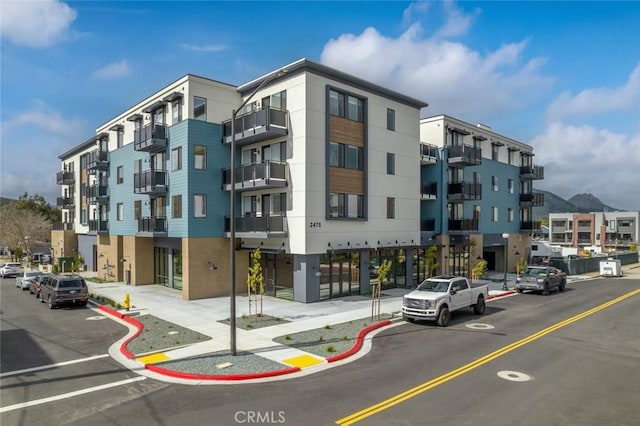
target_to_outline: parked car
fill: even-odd
[[[12,277],[16,277],[23,274],[24,270],[20,262],[9,262],[8,263],[4,263],[0,265],[0,277],[3,278]]]
[[[36,299],[40,299],[40,295],[42,283],[43,281],[52,275],[53,274],[46,273],[42,273],[39,275],[34,279],[29,282],[29,290],[30,294],[35,294]]]
[[[444,275],[426,279],[414,290],[404,296],[401,310],[403,319],[412,322],[416,320],[435,320],[438,326],[446,327],[449,323],[450,313],[462,309],[471,308],[477,316],[484,314],[488,297],[488,284],[472,284],[464,277]]]
[[[50,309],[64,305],[75,305],[86,306],[88,301],[88,288],[85,281],[81,276],[75,275],[52,275],[43,280],[41,287],[40,298],[41,302],[46,302]]]
[[[23,274],[16,277],[16,287],[20,288],[23,290],[29,289],[31,282],[35,280],[41,273],[40,271],[23,271]]]
[[[566,273],[554,267],[548,266],[529,266],[520,277],[517,277],[516,282],[516,291],[520,293],[526,290],[540,292],[544,295],[548,295],[551,290],[557,288],[559,292],[563,292],[565,288],[567,277]]]

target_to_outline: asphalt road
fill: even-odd
[[[33,419],[49,424],[106,425],[204,425],[279,424],[311,426],[337,424],[398,425],[456,425],[474,424],[509,425],[637,425],[640,418],[640,340],[640,279],[619,278],[571,283],[566,292],[547,295],[524,294],[489,302],[486,315],[481,317],[468,313],[454,314],[449,328],[439,328],[427,323],[403,324],[384,331],[375,337],[372,352],[357,361],[302,378],[258,384],[195,386],[160,383],[150,379],[98,391],[63,401],[19,409],[1,415],[2,424],[34,424]],[[41,381],[59,386],[79,373],[66,367],[50,380],[39,371],[32,376],[2,379],[2,406],[43,396],[30,394]],[[84,376],[93,380],[117,381],[136,376],[121,369],[107,358],[89,362]],[[82,331],[95,346],[81,354],[69,353],[75,357],[106,352],[107,342],[99,343],[93,338],[118,339],[124,331],[117,325],[103,320],[100,331]],[[77,322],[85,325],[88,312],[64,310],[50,312],[43,305],[39,311],[46,314],[78,314]],[[3,348],[2,369],[5,373],[5,316],[3,312]],[[6,307],[6,287],[3,283],[3,311]],[[22,388],[28,380],[38,381],[36,385]],[[52,322],[50,333],[57,333]],[[74,416],[64,417],[69,410]]]
[[[107,352],[110,345],[127,333],[126,328],[89,308],[63,308],[51,310],[32,295],[15,287],[15,279],[0,279],[1,290],[0,307],[0,425],[56,425],[79,419],[90,419],[93,413],[106,411],[111,407],[133,398],[139,398],[151,391],[167,385],[163,383],[147,380],[123,367],[109,357]]]

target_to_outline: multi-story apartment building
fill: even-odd
[[[532,147],[494,134],[488,129],[473,129],[506,149],[496,157],[481,158],[486,164],[470,164],[462,135],[454,143],[449,129],[439,136],[428,128],[437,124],[435,119],[420,120],[420,112],[426,103],[306,59],[302,59],[239,87],[188,74],[98,127],[95,137],[60,157],[65,167],[73,156],[78,171],[86,161],[86,177],[76,184],[75,199],[84,191],[86,200],[73,207],[82,216],[68,221],[94,235],[93,246],[77,245],[80,252],[102,278],[129,281],[132,285],[159,284],[181,290],[185,300],[229,294],[231,221],[234,235],[236,288],[244,290],[251,249],[260,248],[267,294],[307,302],[353,294],[367,294],[376,278],[376,266],[386,258],[394,263],[388,286],[413,286],[423,277],[426,247],[437,244],[443,272],[466,273],[477,259],[467,256],[478,241],[485,255],[499,251],[497,234],[512,232],[508,243],[521,244],[515,233],[526,237],[532,228],[529,206],[535,201],[522,198],[541,169],[531,166]],[[487,213],[493,205],[505,211],[485,218],[468,200],[482,189],[460,184],[480,170],[492,171],[508,189],[481,201]],[[458,129],[471,126],[442,115],[443,123],[455,122]],[[231,197],[235,200],[233,222],[229,218]],[[231,154],[235,162],[234,183],[231,178]],[[428,195],[432,180],[439,189]],[[421,144],[421,136],[436,147]],[[474,161],[482,156],[478,145]],[[484,227],[492,234],[482,238]]]
[[[588,247],[592,248],[597,247],[603,252],[622,250],[628,250],[632,244],[638,244],[640,237],[640,212],[624,212],[616,211],[614,212],[572,213],[553,213],[549,214],[550,234],[550,242],[556,244],[567,247],[575,247],[582,250]]]
[[[475,125],[444,115],[421,119],[420,123],[422,171],[421,204],[421,245],[426,246],[434,243],[445,249],[442,260],[447,271],[466,275],[471,267],[481,258],[487,260],[489,270],[504,270],[506,262],[508,270],[513,270],[520,257],[526,257],[532,233],[540,227],[539,221],[533,221],[532,208],[544,204],[544,194],[533,192],[533,181],[544,178],[544,168],[533,164],[533,150],[531,146],[493,132],[490,127],[481,124]]]

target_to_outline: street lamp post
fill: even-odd
[[[230,352],[234,357],[237,353],[236,344],[236,274],[235,234],[236,232],[235,217],[235,144],[236,140],[235,123],[237,113],[242,110],[245,105],[250,102],[260,89],[273,80],[284,75],[288,70],[284,68],[272,74],[263,80],[244,101],[238,108],[232,110],[231,127],[230,168],[231,166],[230,177],[231,182],[230,199],[230,296]]]
[[[504,240],[504,277],[503,290],[508,290],[507,282],[507,278],[508,256],[508,242],[509,234],[507,233],[503,233],[502,236]]]

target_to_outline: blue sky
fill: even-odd
[[[640,2],[468,2],[367,2],[280,2],[62,1],[0,0],[1,143],[0,154],[0,196],[14,198],[25,192],[42,195],[53,204],[60,191],[54,177],[60,166],[58,155],[90,138],[98,126],[188,72],[232,84],[243,84],[304,56],[430,103],[421,116],[447,114],[471,123],[489,124],[496,132],[534,146],[536,164],[545,165],[545,181],[537,182],[535,188],[548,190],[567,198],[579,193],[591,193],[613,207],[640,211]]]

